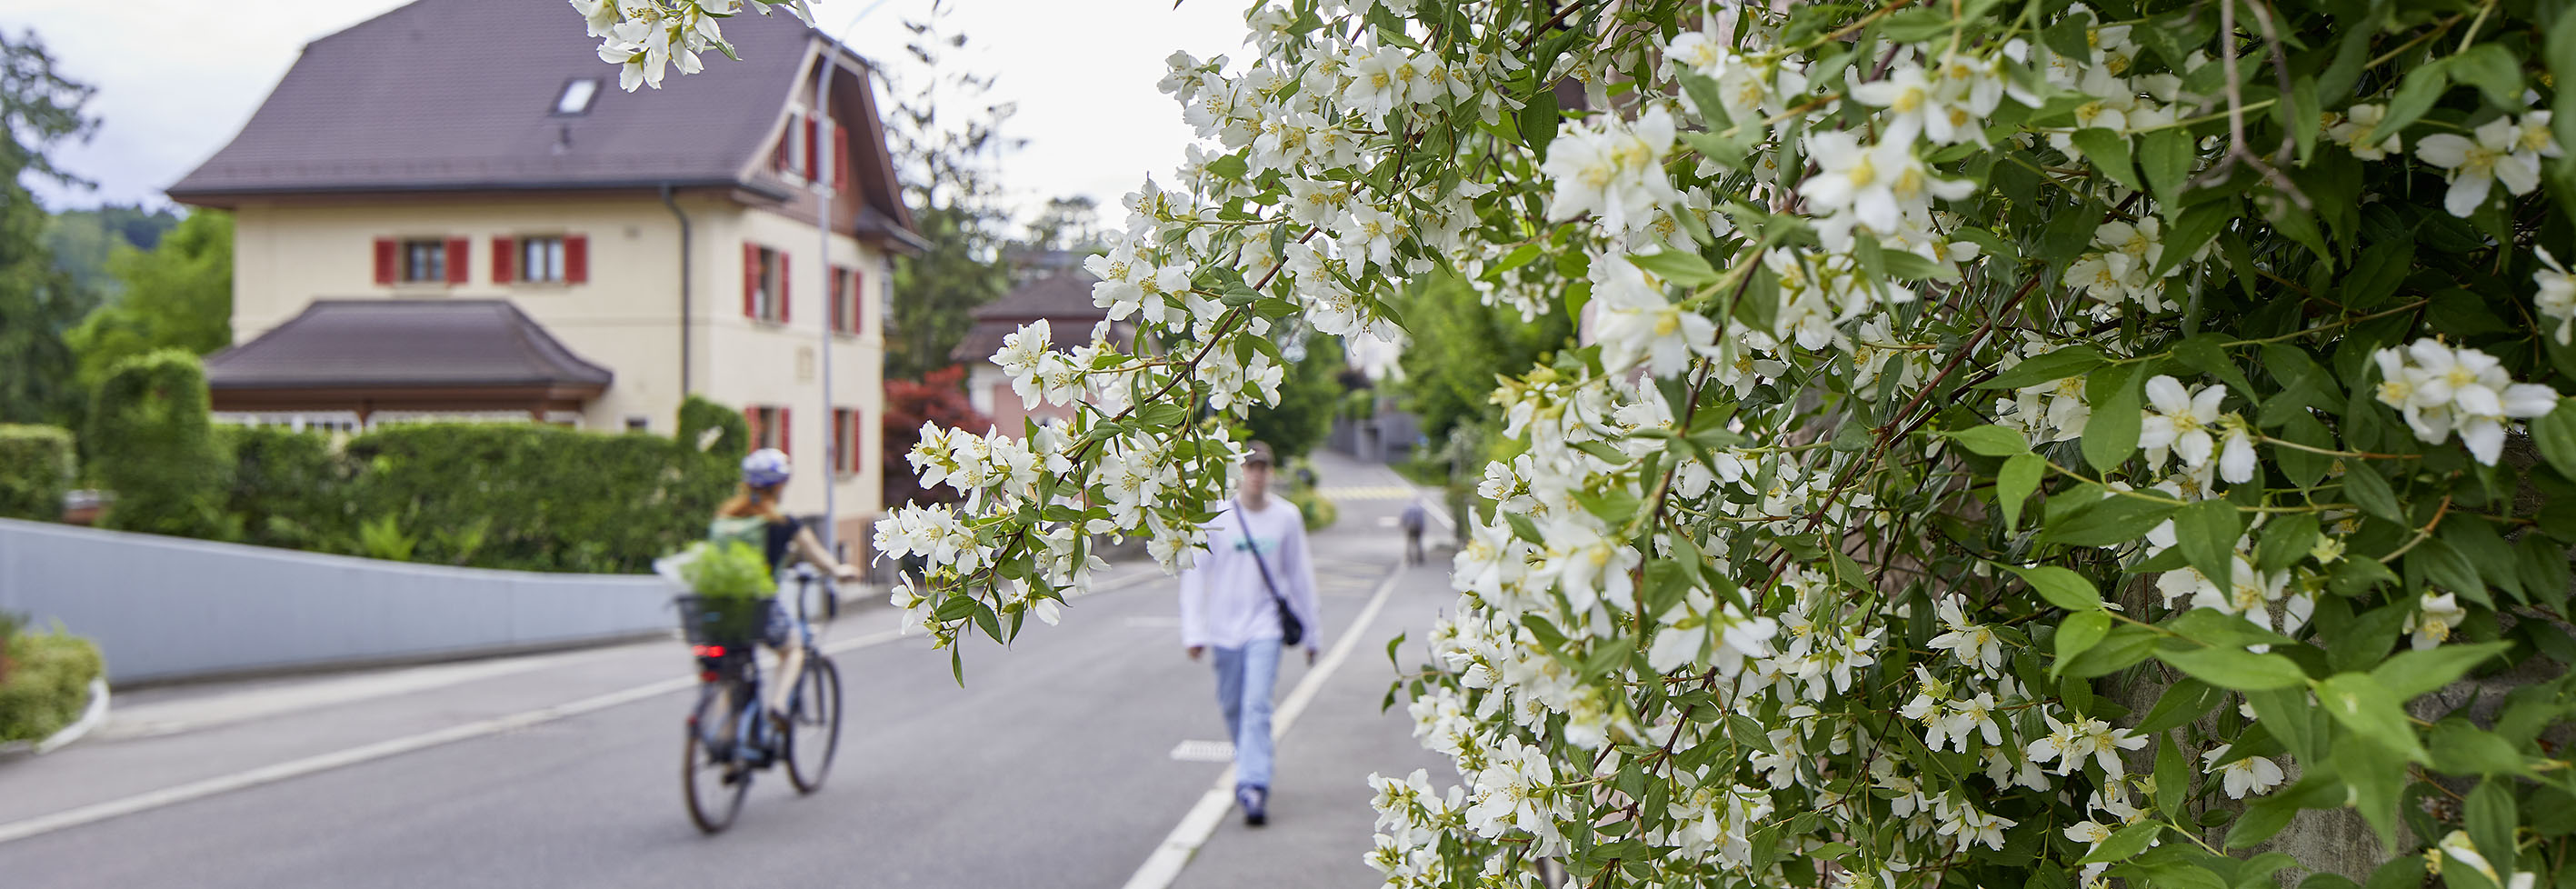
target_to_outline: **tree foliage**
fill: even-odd
[[[38,36],[29,30],[14,38],[0,31],[0,423],[64,422],[78,413],[81,396],[73,381],[73,356],[61,336],[93,304],[90,296],[53,262],[42,240],[49,220],[23,184],[22,177],[35,176],[78,185],[82,181],[52,165],[45,152],[64,139],[86,138],[97,122],[82,111],[93,90],[59,75]]]
[[[917,230],[930,245],[919,253],[896,257],[885,365],[886,379],[914,379],[954,363],[951,354],[972,324],[971,311],[1007,293],[1012,283],[1000,253],[1008,238],[1009,210],[1001,203],[1002,187],[993,165],[1002,153],[1017,149],[1024,141],[1001,134],[1015,107],[986,100],[996,77],[958,69],[954,56],[966,46],[968,35],[943,30],[946,7],[935,2],[925,18],[905,22],[911,84],[890,79],[889,91],[902,90],[887,121],[887,137]]]
[[[119,285],[117,295],[83,319],[65,337],[79,359],[79,379],[91,386],[122,359],[169,347],[203,355],[231,345],[233,221],[229,212],[202,210],[191,214],[148,252],[122,246],[113,253],[108,267]]]
[[[1279,398],[1275,404],[1250,406],[1243,421],[1251,439],[1271,444],[1281,459],[1305,456],[1330,434],[1333,416],[1346,391],[1341,379],[1347,364],[1340,338],[1328,336],[1310,336],[1302,343],[1303,357],[1288,367],[1278,388]]]
[[[1456,426],[1471,425],[1494,415],[1488,399],[1500,378],[1521,374],[1573,341],[1573,320],[1555,312],[1525,319],[1517,309],[1488,305],[1478,290],[1455,277],[1431,276],[1416,281],[1403,295],[1399,305],[1408,321],[1408,341],[1399,361],[1405,374],[1401,386],[1408,407],[1420,417],[1425,437],[1443,441]]]

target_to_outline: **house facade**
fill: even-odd
[[[893,254],[920,246],[894,178],[866,62],[788,16],[734,18],[725,29],[743,60],[710,59],[703,74],[670,79],[660,91],[621,92],[568,8],[523,0],[421,0],[312,43],[235,140],[168,191],[173,200],[235,212],[234,348],[207,359],[219,419],[347,429],[422,419],[558,423],[591,430],[671,432],[679,402],[692,393],[743,409],[759,443],[788,451],[800,483],[789,486],[790,511],[820,513],[830,478],[844,540],[865,540],[863,520],[879,510],[882,327]]]

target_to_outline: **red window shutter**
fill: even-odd
[[[773,168],[782,172],[792,171],[794,167],[792,160],[792,139],[794,138],[799,119],[798,115],[791,113],[787,122],[787,126],[777,143],[773,160]]]
[[[836,125],[832,130],[833,135],[831,161],[832,179],[832,188],[837,191],[845,188],[848,180],[847,170],[850,165],[850,157],[846,130]]]
[[[503,284],[512,282],[514,278],[513,263],[516,251],[514,239],[502,237],[492,238],[492,279],[495,284]]]
[[[843,458],[845,471],[854,472],[858,471],[861,452],[860,420],[862,416],[860,409],[850,409],[846,412],[848,431],[844,439]]]
[[[817,119],[807,118],[803,126],[803,137],[805,141],[805,172],[809,178],[813,178],[813,174],[821,169],[817,149]]]
[[[394,239],[378,238],[373,242],[373,274],[375,283],[381,286],[394,284],[398,276],[399,245]]]
[[[447,284],[466,284],[470,279],[470,241],[462,238],[454,238],[447,241]]]
[[[746,241],[743,246],[743,267],[744,273],[743,296],[743,314],[747,317],[758,318],[757,296],[760,284],[761,266],[760,248],[756,244]]]
[[[587,283],[587,236],[573,235],[563,238],[565,282],[574,284]]]
[[[844,308],[843,301],[847,283],[847,270],[833,265],[830,278],[831,286],[828,311],[830,329],[836,332],[843,330],[845,325]]]
[[[864,331],[864,323],[866,315],[864,309],[864,272],[855,268],[850,271],[849,291],[848,332],[856,334]]]
[[[789,256],[782,251],[777,254],[778,275],[778,301],[775,308],[777,321],[783,324],[791,320],[792,300],[790,296],[792,289]]]
[[[778,407],[776,411],[778,422],[778,449],[785,453],[792,454],[791,439],[791,410],[786,407]]]
[[[762,424],[761,419],[761,409],[757,407],[745,407],[743,413],[747,428],[747,444],[751,450],[758,450],[761,445]]]

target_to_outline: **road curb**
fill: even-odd
[[[105,723],[110,709],[110,690],[103,676],[91,679],[89,699],[82,716],[71,724],[42,740],[0,743],[0,762],[33,757],[49,753],[78,740]]]

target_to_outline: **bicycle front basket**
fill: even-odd
[[[714,645],[748,647],[762,637],[767,621],[768,599],[741,597],[707,597],[692,594],[676,596],[674,602],[678,609],[685,638],[692,645]]]

